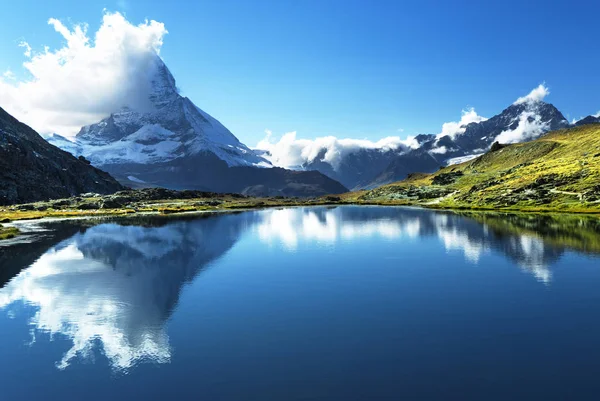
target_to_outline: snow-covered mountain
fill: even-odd
[[[146,186],[159,186],[177,189],[199,189],[223,192],[247,192],[264,195],[314,195],[345,192],[345,188],[332,179],[309,172],[293,172],[273,167],[269,162],[242,143],[221,123],[194,105],[191,100],[179,94],[174,78],[162,60],[157,56],[148,77],[148,88],[139,88],[141,102],[134,107],[123,107],[98,123],[83,127],[72,141],[55,133],[47,138],[49,142],[78,156],[83,156],[96,166],[110,172],[122,183],[133,187]]]
[[[298,167],[307,170],[317,170],[339,181],[349,188],[355,190],[372,188],[406,178],[408,174],[416,172],[434,172],[441,166],[463,162],[476,157],[487,151],[494,142],[508,143],[521,142],[535,139],[549,131],[566,127],[570,125],[560,111],[551,104],[538,100],[517,101],[497,115],[489,119],[481,118],[477,121],[463,125],[452,135],[418,135],[409,147],[361,149],[346,152],[335,164],[330,163],[325,156],[326,148],[312,160]],[[595,121],[593,117],[587,117],[582,123]],[[269,160],[268,152],[262,154]]]
[[[73,142],[57,134],[48,137],[48,141],[66,150],[84,156],[95,165],[101,166],[109,164],[132,163],[144,164],[166,162],[203,152],[211,152],[230,166],[271,166],[266,160],[258,156],[241,142],[225,127],[218,121],[194,105],[188,98],[181,96],[178,92],[174,78],[162,60],[156,56],[154,70],[150,75],[150,88],[147,102],[138,106],[135,110],[125,107],[99,122],[82,128]]]
[[[461,132],[453,136],[430,135],[418,148],[397,156],[384,170],[370,181],[358,183],[361,188],[372,188],[406,178],[409,173],[422,172],[428,173],[436,171],[440,166],[459,163],[472,159],[488,151],[494,142],[507,143],[513,143],[534,140],[549,131],[568,127],[569,123],[558,109],[551,104],[541,101],[526,101],[513,104],[494,117],[478,122],[474,122],[461,127]]]

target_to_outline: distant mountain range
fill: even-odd
[[[47,138],[49,142],[77,156],[83,156],[96,166],[108,172],[124,185],[136,188],[157,186],[175,189],[195,189],[219,192],[235,192],[258,196],[267,195],[310,196],[345,192],[348,188],[353,190],[370,189],[406,178],[408,174],[416,172],[431,173],[444,166],[470,160],[488,151],[494,142],[511,143],[533,140],[552,130],[598,122],[600,117],[589,116],[575,123],[569,123],[562,113],[553,105],[534,98],[523,97],[500,113],[488,119],[482,118],[462,126],[454,134],[418,135],[410,146],[379,148],[356,148],[341,155],[334,163],[326,157],[327,148],[310,160],[289,170],[272,166],[273,157],[268,151],[251,149],[242,143],[221,123],[197,107],[187,98],[178,93],[174,78],[162,60],[157,55],[151,75],[147,106],[134,109],[124,107],[97,123],[83,127],[73,140],[55,134]]]
[[[235,192],[257,196],[274,195],[299,196],[312,196],[344,192],[348,189],[331,178],[316,171],[292,171],[276,167],[242,143],[218,121],[194,105],[191,100],[179,94],[173,76],[162,60],[156,56],[152,71],[147,105],[134,109],[123,107],[98,123],[83,127],[73,141],[56,134],[46,138],[49,142],[77,156],[83,156],[94,165],[110,173],[123,184],[132,187],[149,187],[156,186],[174,189],[194,189],[221,192]]]
[[[371,189],[406,178],[410,174],[416,172],[431,173],[444,166],[460,163],[470,160],[488,151],[494,142],[507,143],[518,143],[536,139],[550,131],[600,122],[600,114],[583,118],[571,124],[556,107],[532,96],[524,96],[498,114],[488,119],[477,116],[476,121],[459,126],[452,134],[421,134],[412,139],[412,143],[401,141],[394,146],[350,147],[336,147],[325,142],[319,143],[313,142],[308,152],[294,150],[307,160],[292,167],[298,170],[317,170],[340,182],[352,190]],[[260,155],[276,164],[281,160],[285,162],[276,146],[271,149],[261,143]],[[286,141],[285,146],[294,149]],[[320,146],[320,151],[316,152],[314,148]],[[306,146],[298,143],[297,147]],[[293,156],[288,160],[296,160]]]
[[[560,111],[551,104],[540,101],[534,101],[511,105],[499,114],[487,120],[463,126],[464,132],[453,136],[443,136],[429,135],[418,138],[420,146],[397,156],[382,172],[373,178],[358,183],[359,188],[372,188],[406,178],[408,174],[416,172],[433,172],[446,165],[469,160],[478,156],[490,149],[491,145],[496,141],[504,143],[536,139],[548,131],[568,127],[569,123]]]
[[[600,122],[600,117],[589,116],[575,123],[569,123],[562,113],[551,104],[538,100],[528,100],[524,99],[511,105],[497,115],[461,126],[458,133],[451,135],[419,135],[413,139],[416,143],[408,147],[401,147],[397,149],[361,148],[344,153],[335,165],[327,161],[325,155],[328,150],[324,148],[315,159],[296,167],[302,170],[317,170],[337,180],[352,190],[370,189],[406,178],[408,174],[416,172],[431,173],[444,166],[470,160],[488,151],[494,142],[511,143],[533,140],[552,130]],[[263,156],[268,159],[272,157],[268,151],[263,151]]]
[[[535,140],[507,145],[495,144],[482,156],[461,164],[448,166],[431,174],[412,174],[409,178],[368,191],[357,193],[356,198],[361,201],[404,204],[470,209],[535,211],[596,212],[600,203],[600,124],[580,124],[579,126],[556,130]],[[593,229],[598,230],[598,224],[594,223]]]
[[[12,117],[0,107],[0,205],[4,205],[67,197],[87,192],[108,194],[124,188],[108,174],[96,168],[47,142],[31,128]]]

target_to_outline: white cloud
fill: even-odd
[[[73,135],[84,125],[94,123],[123,106],[135,106],[140,102],[146,101],[147,93],[139,90],[141,84],[148,88],[148,76],[151,72],[167,31],[162,23],[150,20],[135,26],[126,20],[122,14],[106,12],[103,17],[102,23],[92,40],[87,32],[87,25],[79,24],[70,29],[57,19],[51,18],[48,22],[66,41],[62,48],[52,50],[46,47],[43,52],[35,52],[26,41],[19,45],[25,49],[24,55],[29,59],[22,65],[31,77],[27,80],[13,82],[0,78],[0,97],[3,108],[41,133],[57,132],[69,136]]]
[[[295,132],[286,133],[276,142],[272,141],[272,131],[266,130],[266,137],[256,145],[256,149],[270,152],[265,157],[276,166],[289,168],[293,168],[316,160],[319,156],[323,155],[322,161],[329,163],[335,170],[346,155],[364,149],[374,149],[384,151],[402,151],[420,146],[413,136],[403,140],[396,136],[384,138],[376,142],[368,140],[346,139],[341,139],[331,136],[317,138],[312,140],[308,139],[298,139]]]
[[[14,80],[16,79],[15,75],[11,70],[7,70],[2,74],[3,78],[7,79],[8,80]]]
[[[447,150],[446,146],[440,146],[442,147],[437,147],[432,149],[430,152],[430,153],[439,154],[443,154],[447,153],[448,149]]]
[[[600,117],[600,111],[597,112],[597,113],[592,116],[598,118]]]
[[[272,140],[272,131],[266,130],[266,137],[257,144],[255,149],[268,152],[264,156],[275,166],[287,168],[296,168],[309,162],[313,162],[322,156],[321,160],[329,164],[337,170],[340,164],[346,156],[364,149],[374,149],[384,151],[403,151],[420,148],[420,145],[413,135],[405,139],[395,136],[386,137],[377,141],[350,139],[339,139],[333,136],[321,137],[314,139],[298,139],[295,131],[284,134],[277,142]],[[449,136],[454,139],[458,135],[464,133],[466,125],[473,123],[478,123],[488,119],[478,115],[474,109],[470,108],[462,111],[461,119],[457,122],[448,122],[443,124],[442,131],[437,137]],[[431,152],[441,154],[448,150],[443,147],[438,147]]]
[[[549,122],[543,122],[540,115],[535,113],[535,111],[528,110],[523,112],[519,117],[519,122],[517,127],[513,130],[506,130],[504,131],[496,137],[495,141],[505,144],[508,143],[515,143],[527,141],[538,137],[549,129]]]
[[[443,137],[448,136],[453,139],[458,135],[464,133],[468,124],[473,123],[479,123],[487,120],[487,118],[478,115],[473,107],[468,109],[464,110],[463,109],[460,121],[456,122],[447,122],[442,125],[442,131],[437,136],[438,139]]]
[[[541,84],[535,88],[527,95],[523,97],[518,98],[514,103],[516,105],[527,103],[532,103],[536,102],[541,101],[550,94],[549,88],[544,85],[546,84]]]
[[[30,45],[26,42],[25,41],[21,41],[19,44],[19,47],[21,47],[25,48],[24,55],[25,57],[30,58],[32,53],[32,49]]]

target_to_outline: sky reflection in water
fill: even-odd
[[[126,373],[141,363],[165,364],[172,361],[174,351],[170,343],[167,323],[177,308],[182,290],[186,284],[202,279],[200,273],[208,267],[219,269],[221,259],[230,252],[234,260],[252,261],[255,265],[263,259],[266,267],[275,260],[283,266],[301,254],[308,258],[315,252],[314,264],[326,270],[330,266],[321,261],[314,247],[327,248],[334,253],[362,246],[376,265],[379,257],[396,259],[401,267],[403,262],[418,260],[418,253],[431,254],[442,247],[447,259],[439,258],[438,263],[456,264],[456,259],[448,259],[457,253],[462,254],[463,265],[479,265],[483,269],[493,256],[528,273],[542,285],[551,286],[553,279],[552,267],[569,250],[595,252],[595,243],[571,240],[565,245],[556,242],[557,236],[547,230],[547,220],[539,224],[544,228],[537,232],[533,223],[520,224],[518,218],[467,216],[413,209],[370,207],[340,207],[336,208],[314,208],[276,209],[194,219],[151,219],[137,223],[134,219],[125,225],[118,221],[87,227],[43,250],[34,262],[25,267],[0,289],[0,307],[10,316],[25,312],[14,305],[24,304],[34,307],[35,313],[28,317],[31,327],[32,347],[36,347],[35,338],[40,335],[61,336],[68,339],[72,345],[55,364],[58,369],[68,369],[77,361],[93,361],[98,350],[104,355],[113,371]],[[18,250],[6,248],[1,252],[27,252],[28,247]],[[244,255],[235,258],[237,242]],[[431,266],[424,258],[423,270]],[[267,255],[276,251],[276,258]]]

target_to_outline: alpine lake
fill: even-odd
[[[404,207],[344,206],[336,207],[279,208],[199,215],[153,216],[27,222],[21,225],[23,235],[0,245],[0,400],[241,400],[596,400],[600,389],[600,218],[586,215],[512,214],[438,211]]]

